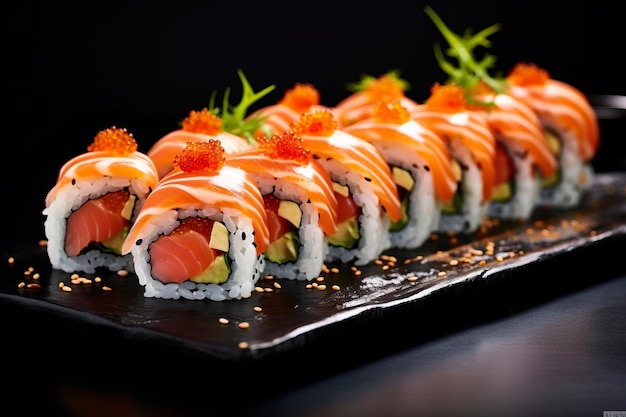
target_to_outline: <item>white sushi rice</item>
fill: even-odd
[[[363,178],[361,174],[349,171],[343,163],[333,159],[319,159],[319,161],[329,174],[332,181],[348,187],[354,203],[361,209],[358,218],[360,237],[357,247],[348,249],[340,246],[329,245],[329,250],[326,257],[327,262],[339,261],[343,263],[351,262],[355,265],[364,265],[373,261],[385,250],[391,246],[389,235],[389,219],[381,208],[379,198],[373,191],[369,182]]]
[[[460,191],[462,198],[462,205],[460,213],[442,213],[437,230],[441,232],[470,233],[475,232],[479,228],[487,214],[489,207],[488,203],[483,202],[483,182],[482,173],[467,147],[452,138],[450,148],[452,157],[458,161],[462,168],[462,177],[460,185]]]
[[[214,301],[249,298],[264,269],[264,255],[257,256],[254,241],[254,230],[250,219],[245,218],[238,211],[226,209],[208,208],[199,210],[188,209],[184,210],[171,210],[153,219],[151,228],[146,228],[146,233],[140,236],[131,250],[134,263],[134,268],[140,285],[144,286],[144,296],[151,298],[202,300],[206,299]],[[196,283],[190,280],[180,283],[164,283],[153,277],[151,273],[150,256],[150,244],[157,240],[160,236],[169,234],[180,224],[180,220],[190,217],[202,217],[221,222],[225,225],[229,233],[229,249],[228,256],[231,268],[231,272],[227,282],[220,284],[212,284]]]
[[[552,208],[564,209],[577,207],[586,189],[590,184],[594,174],[593,166],[580,158],[577,139],[570,132],[565,132],[562,137],[561,144],[562,151],[559,156],[558,167],[560,171],[560,180],[558,184],[542,188],[538,200],[538,205],[545,207]]]
[[[528,220],[532,215],[537,205],[541,186],[541,178],[538,172],[534,161],[529,156],[528,152],[524,149],[516,147],[509,147],[505,144],[503,144],[513,161],[515,170],[513,195],[509,200],[501,202],[492,201],[489,205],[488,216],[501,219],[523,221]]]
[[[272,275],[278,278],[301,280],[311,280],[317,278],[321,273],[328,250],[328,243],[325,235],[319,224],[319,214],[315,206],[310,202],[305,190],[287,180],[278,179],[262,174],[254,173],[257,184],[262,195],[273,194],[277,199],[293,201],[298,204],[302,212],[301,226],[298,231],[300,245],[297,262],[289,262],[281,264],[265,259],[265,265],[264,274]]]
[[[117,271],[123,269],[133,272],[133,261],[130,255],[117,255],[113,253],[92,249],[77,256],[68,256],[65,250],[65,241],[67,220],[71,214],[89,200],[97,198],[108,193],[126,189],[137,197],[131,221],[136,217],[147,196],[151,190],[146,184],[136,179],[130,180],[124,177],[107,177],[89,180],[78,180],[72,185],[61,189],[53,202],[42,211],[45,216],[44,229],[47,240],[47,251],[52,267],[70,273],[75,272],[94,273],[98,267],[105,267],[112,271]]]

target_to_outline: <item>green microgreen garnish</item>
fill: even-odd
[[[349,91],[354,92],[358,92],[365,91],[369,85],[373,82],[375,82],[378,78],[372,76],[367,74],[362,74],[360,80],[356,82],[350,83],[346,83],[345,88]],[[404,92],[409,91],[411,87],[410,83],[404,79],[400,77],[401,71],[398,69],[388,71],[385,75],[395,80]]]
[[[474,54],[476,48],[480,46],[487,48],[491,48],[491,43],[488,37],[501,29],[499,24],[492,25],[473,35],[471,29],[466,29],[463,36],[456,34],[449,29],[431,7],[426,6],[424,10],[434,23],[449,45],[445,52],[446,56],[457,60],[457,66],[447,60],[438,42],[434,42],[434,53],[440,68],[450,77],[448,81],[456,83],[465,90],[468,103],[488,105],[493,103],[479,102],[471,97],[470,90],[481,81],[485,83],[497,93],[504,91],[505,81],[503,77],[492,77],[489,72],[496,62],[496,57],[486,52],[481,61],[477,60]]]
[[[217,92],[213,91],[210,98],[209,106],[209,110],[213,113],[219,116],[222,120],[222,130],[245,138],[252,144],[256,142],[254,138],[254,133],[263,126],[264,122],[268,116],[253,116],[249,120],[245,120],[250,106],[268,94],[275,89],[276,85],[271,85],[256,93],[254,91],[242,70],[237,70],[242,86],[242,97],[239,103],[234,106],[229,103],[230,93],[230,87],[225,90],[222,102],[222,107],[216,107],[215,103]]]

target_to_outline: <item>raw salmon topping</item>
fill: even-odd
[[[204,108],[200,111],[191,111],[188,116],[182,122],[182,129],[189,132],[198,133],[209,135],[216,135],[220,133],[222,129],[222,119],[218,116],[210,111],[206,108]]]
[[[373,117],[377,122],[386,123],[402,124],[408,122],[410,119],[410,112],[401,104],[399,100],[393,100],[391,101],[380,101],[374,104],[373,113]]]
[[[313,85],[309,84],[297,83],[291,90],[287,90],[285,94],[278,104],[284,105],[299,113],[302,113],[309,110],[311,106],[320,104],[320,95],[318,90]]]
[[[217,173],[222,167],[225,161],[224,150],[219,140],[215,139],[210,139],[205,141],[187,142],[186,146],[174,159],[173,166],[187,172]]]
[[[93,143],[87,147],[88,152],[109,151],[121,156],[127,156],[138,150],[138,146],[133,136],[126,129],[122,128],[111,127],[111,128],[101,131],[95,136]]]
[[[272,158],[276,158],[292,160],[302,163],[307,163],[310,159],[310,151],[304,147],[302,137],[290,130],[278,135],[273,135],[272,138],[262,137],[258,139],[259,148],[268,156]]]
[[[545,70],[534,64],[530,63],[517,63],[506,78],[507,81],[511,84],[519,86],[530,86],[535,85],[540,86],[546,84],[550,78],[549,73]]]
[[[338,124],[333,114],[328,110],[318,110],[316,111],[302,114],[299,120],[291,124],[291,128],[295,134],[301,135],[308,134],[318,136],[331,136],[337,128]]]
[[[457,84],[451,83],[446,85],[442,85],[436,82],[431,88],[431,95],[426,102],[426,105],[429,110],[451,113],[461,112],[465,110],[467,102],[466,102],[464,89]]]

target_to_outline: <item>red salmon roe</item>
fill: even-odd
[[[190,217],[188,218],[182,219],[180,225],[172,233],[172,234],[176,233],[183,234],[193,231],[199,233],[208,241],[210,241],[212,228],[215,221],[207,218],[197,217]]]
[[[378,78],[368,84],[365,90],[370,99],[371,102],[397,100],[401,99],[405,95],[402,86],[397,79],[387,74],[383,74]]]
[[[94,139],[93,143],[87,147],[88,152],[108,151],[121,156],[126,156],[138,150],[138,146],[137,143],[133,136],[124,128],[111,127],[111,128],[98,132]]]
[[[302,135],[306,134],[318,136],[331,136],[337,128],[338,124],[336,119],[330,110],[324,109],[314,111],[302,114],[299,119],[291,124],[291,128],[295,134]]]
[[[123,190],[119,190],[121,191],[111,192],[106,194],[96,199],[101,202],[102,206],[108,210],[114,213],[120,213],[123,211],[124,207],[129,199],[130,194],[129,191]]]
[[[293,131],[289,130],[279,135],[274,135],[270,138],[263,136],[258,139],[258,146],[265,154],[273,158],[293,160],[304,164],[308,162],[310,157],[310,150],[304,148],[302,137],[297,135]]]
[[[224,150],[219,140],[215,139],[210,139],[203,141],[191,141],[187,142],[186,146],[180,153],[175,156],[173,165],[183,171],[188,172],[216,173],[221,169],[225,161]]]
[[[536,85],[538,86],[545,85],[550,78],[550,74],[546,70],[541,68],[535,64],[529,63],[517,63],[506,78],[506,81],[511,84],[519,86],[529,86]]]
[[[429,110],[451,113],[461,112],[465,110],[467,104],[464,90],[459,85],[451,83],[452,84],[442,85],[436,82],[431,88],[431,94],[425,104]]]
[[[318,90],[313,85],[309,84],[297,83],[291,90],[287,90],[285,94],[278,104],[284,105],[299,113],[307,112],[313,105],[318,105],[320,102],[320,95]]]
[[[200,111],[190,111],[189,116],[182,121],[182,129],[187,132],[198,133],[209,135],[216,135],[220,133],[222,129],[222,119],[218,116],[210,112],[207,108],[204,108]]]
[[[410,112],[401,104],[399,100],[393,100],[391,101],[380,101],[374,104],[373,111],[373,117],[378,122],[387,123],[402,124],[408,122],[410,119]]]

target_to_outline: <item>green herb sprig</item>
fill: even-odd
[[[242,70],[238,69],[237,73],[240,79],[242,87],[242,96],[240,101],[236,106],[229,103],[231,88],[226,88],[222,101],[222,107],[216,107],[215,103],[217,95],[217,90],[212,92],[209,103],[209,110],[218,116],[222,119],[222,130],[245,138],[250,143],[256,143],[254,133],[262,127],[268,116],[253,116],[249,120],[245,120],[250,106],[257,102],[276,88],[275,84],[271,85],[258,92],[254,92],[254,90],[245,76]]]
[[[438,42],[434,42],[434,53],[440,67],[449,77],[448,82],[454,82],[465,90],[468,102],[472,103],[489,105],[492,103],[477,102],[469,92],[477,83],[481,81],[487,84],[497,93],[502,93],[506,87],[506,83],[503,77],[492,77],[488,71],[494,67],[497,57],[486,52],[481,60],[477,60],[474,54],[477,47],[491,48],[491,41],[487,38],[501,29],[499,24],[492,25],[474,34],[471,29],[467,28],[462,36],[451,31],[431,7],[426,6],[424,10],[439,30],[447,42],[449,47],[444,52]],[[446,59],[446,56],[457,60],[457,66]]]

